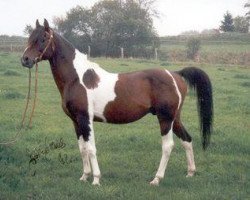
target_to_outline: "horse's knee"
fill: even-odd
[[[87,152],[88,150],[88,156],[89,154],[90,158],[96,157],[96,148],[90,144],[88,146]]]
[[[85,141],[84,140],[82,136],[80,136],[78,140],[78,144],[81,155],[85,157],[88,153],[88,149]]]
[[[193,142],[181,141],[182,146],[186,149],[185,150],[189,151],[193,150],[192,143]]]
[[[83,140],[81,135],[78,141],[80,153],[84,156],[87,155],[91,157],[95,156],[96,154],[96,148],[88,142],[83,141]]]
[[[167,154],[171,152],[174,146],[174,141],[169,141],[169,142],[162,145],[162,151]]]

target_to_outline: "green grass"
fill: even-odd
[[[210,147],[206,152],[202,151],[198,126],[198,121],[195,96],[189,95],[186,100],[183,110],[183,121],[193,137],[195,157],[198,173],[192,178],[185,178],[186,170],[186,162],[185,153],[180,144],[179,140],[175,137],[175,146],[170,159],[166,174],[159,187],[150,187],[149,182],[155,175],[161,156],[161,140],[158,123],[154,116],[149,115],[137,122],[126,125],[114,125],[98,123],[94,123],[98,158],[102,174],[101,187],[92,187],[91,182],[83,183],[78,180],[82,174],[82,164],[72,123],[62,111],[60,97],[51,74],[48,63],[44,62],[39,65],[39,78],[38,99],[32,129],[24,129],[22,136],[16,144],[10,147],[0,146],[0,199],[127,199],[223,199],[249,199],[250,151],[249,145],[250,141],[249,131],[250,127],[250,100],[249,85],[250,69],[246,67],[219,65],[204,65],[199,66],[207,72],[211,78],[214,89],[214,106],[215,110],[214,131]],[[0,53],[0,140],[4,141],[13,137],[18,129],[24,108],[28,82],[28,70],[20,66],[20,55],[14,54]],[[171,70],[181,69],[185,64],[173,64],[165,62],[135,59],[111,59],[99,58],[94,60],[107,70],[113,72],[123,72],[156,67],[165,67]],[[6,94],[12,94],[15,98],[6,97]]]
[[[234,33],[232,34],[208,35],[198,35],[195,37],[201,41],[201,48],[199,51],[199,58],[200,62],[204,63],[215,64],[219,63],[222,64],[229,64],[250,66],[250,34],[238,34]],[[174,62],[178,61],[182,62],[184,61],[188,61],[187,56],[187,46],[188,40],[193,36],[171,36],[169,37],[161,38],[161,45],[159,49],[159,59],[167,59]]]

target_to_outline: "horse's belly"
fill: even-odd
[[[104,112],[104,116],[106,120],[106,122],[111,123],[120,124],[133,122],[137,120],[138,120],[144,116],[149,112],[147,108],[138,106],[136,105],[122,104],[118,104],[114,101],[115,102],[110,102],[105,108]]]

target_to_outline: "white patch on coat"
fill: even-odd
[[[90,112],[94,113],[94,115],[100,118],[104,121],[106,121],[105,117],[104,116],[104,110],[106,106],[109,102],[114,100],[116,96],[115,91],[115,87],[116,83],[118,80],[118,74],[116,74],[110,73],[99,67],[99,65],[88,60],[87,61],[87,56],[83,54],[77,50],[75,50],[75,58],[73,62],[74,68],[75,68],[79,78],[80,82],[85,88],[87,92],[88,99],[89,105]],[[87,88],[84,84],[82,79],[84,74],[88,69],[93,69],[97,75],[98,75],[100,80],[97,87],[93,89],[87,89]]]
[[[83,82],[83,76],[85,72],[89,69],[94,69],[97,75],[99,76],[100,80],[102,80],[102,75],[105,71],[98,66],[98,65],[87,60],[87,56],[81,53],[77,50],[75,50],[75,57],[73,61],[73,64],[78,76],[80,83],[81,84],[82,84],[86,91],[88,107],[89,121],[90,134],[88,142],[85,142],[85,145],[87,153],[87,158],[90,162],[92,167],[93,172],[94,180],[92,184],[97,185],[99,184],[100,175],[100,171],[97,159],[96,153],[96,149],[94,133],[93,124],[93,120],[95,113],[95,109],[94,105],[96,100],[94,94],[94,90],[90,89],[87,88]],[[83,179],[85,179],[85,176],[83,176]]]
[[[196,170],[194,158],[194,156],[192,142],[182,141],[181,139],[182,146],[185,148],[187,161],[188,167],[188,172],[187,177],[193,176]]]
[[[176,90],[176,92],[179,98],[178,109],[180,108],[182,97],[176,82],[174,78],[171,73],[167,70],[165,70],[168,75],[172,78],[174,86],[175,86]]]

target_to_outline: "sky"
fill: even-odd
[[[235,17],[239,15],[244,15],[247,11],[244,5],[249,0],[156,0],[154,7],[159,13],[159,17],[154,19],[154,27],[160,36],[171,35],[177,35],[185,31],[193,30],[200,31],[206,29],[219,28],[219,26],[224,14],[228,11]],[[75,6],[80,5],[89,8],[95,4],[99,0],[0,0],[0,34],[15,35],[24,36],[23,30],[27,24],[34,25],[36,19],[39,19],[42,24],[44,17],[51,23],[54,16],[65,16],[66,12]]]

